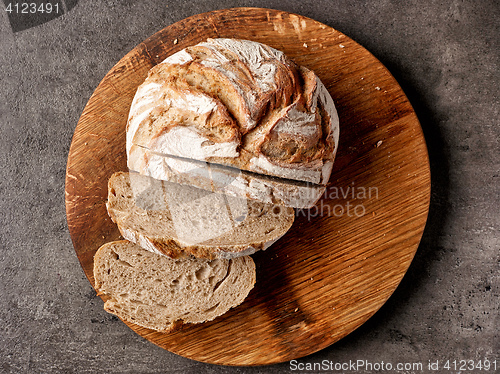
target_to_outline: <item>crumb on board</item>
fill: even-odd
[[[383,142],[384,141],[380,140],[376,143],[376,146],[377,148],[381,146]]]
[[[305,48],[308,48],[308,44],[304,42],[303,45]]]
[[[375,89],[379,91],[382,89],[378,86],[376,86]]]
[[[178,39],[176,38],[173,42],[174,45],[178,43]]]
[[[341,48],[345,48],[346,47],[342,44],[339,44],[340,49]]]

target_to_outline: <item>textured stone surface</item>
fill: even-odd
[[[426,371],[428,360],[496,358],[500,368],[500,307],[500,122],[499,118],[500,6],[497,1],[398,1],[378,0],[367,2],[317,0],[313,1],[109,1],[66,1],[67,13],[44,24],[14,33],[5,12],[0,11],[0,240],[0,373],[278,373],[291,371],[288,363],[262,368],[230,368],[201,364],[169,353],[144,340],[102,309],[102,304],[85,277],[74,253],[65,220],[64,185],[66,159],[74,129],[87,99],[110,68],[127,52],[153,33],[174,22],[196,13],[236,6],[259,6],[285,10],[308,16],[344,32],[372,52],[396,77],[412,102],[424,128],[431,159],[433,191],[429,221],[419,251],[401,285],[382,309],[358,330],[331,347],[300,361],[305,362],[364,360],[374,363],[422,362]]]

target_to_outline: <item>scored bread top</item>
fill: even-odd
[[[339,132],[338,116],[332,99],[324,85],[312,71],[296,64],[282,52],[263,44],[247,40],[227,39],[210,39],[205,42],[179,51],[151,69],[146,80],[138,89],[131,106],[127,128],[127,158],[133,145],[144,147],[154,152],[230,166],[267,175],[325,185],[328,181],[337,148]]]
[[[108,200],[106,206],[111,219],[116,223],[124,238],[138,244],[149,251],[175,258],[189,254],[202,258],[231,258],[251,254],[258,250],[266,249],[289,230],[294,220],[294,210],[283,206],[267,204],[206,191],[195,187],[162,181],[135,173],[116,172],[108,181]]]

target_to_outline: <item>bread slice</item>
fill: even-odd
[[[129,169],[143,175],[162,180],[198,187],[212,192],[221,193],[236,197],[255,200],[268,204],[277,204],[295,208],[306,209],[311,208],[321,197],[327,186],[310,183],[273,177],[206,162],[188,159],[156,153],[140,146],[132,145],[129,153],[128,164]]]
[[[153,330],[165,332],[171,331],[186,323],[200,323],[212,320],[242,303],[255,284],[255,265],[252,259],[247,256],[231,259],[217,259],[213,260],[189,258],[175,259],[157,255],[143,249],[137,245],[124,240],[104,244],[96,253],[94,259],[94,275],[96,291],[109,297],[104,305],[104,309],[124,320]]]
[[[227,39],[211,39],[178,52],[151,69],[147,78],[137,91],[130,109],[126,132],[127,154],[128,159],[133,145],[144,147],[153,152],[213,163],[276,177],[326,185],[329,179],[338,144],[339,130],[339,121],[333,100],[324,85],[312,71],[296,64],[282,52],[263,44],[247,40]]]
[[[267,204],[206,191],[198,188],[162,181],[135,173],[117,172],[108,180],[108,195],[107,208],[109,216],[116,223],[123,237],[150,251],[174,258],[189,254],[202,258],[231,258],[251,254],[258,250],[264,250],[286,233],[294,222],[294,210],[283,206]]]

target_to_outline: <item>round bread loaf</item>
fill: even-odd
[[[324,85],[312,71],[295,63],[282,52],[263,44],[247,40],[227,39],[210,39],[205,42],[179,51],[151,69],[146,80],[138,89],[131,106],[127,127],[126,145],[129,168],[135,170],[137,164],[144,164],[144,160],[137,161],[133,148],[140,147],[155,153],[224,165],[259,174],[315,184],[323,186],[328,182],[338,144],[339,130],[338,116],[332,99]],[[156,178],[170,180],[170,176],[157,173]],[[147,174],[147,167],[139,171]]]

